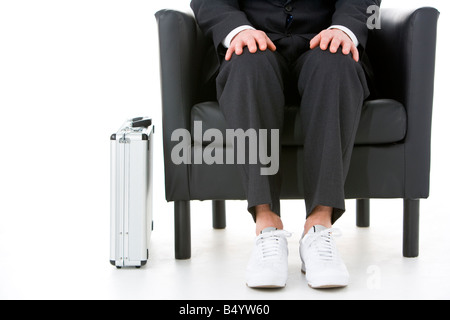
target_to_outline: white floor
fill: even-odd
[[[448,131],[448,46],[442,37],[438,47],[432,157],[431,196],[421,204],[420,257],[415,259],[402,258],[402,200],[372,200],[372,226],[366,230],[355,227],[355,202],[347,201],[347,212],[336,226],[344,232],[337,244],[351,274],[351,284],[345,289],[321,291],[309,289],[301,272],[298,245],[305,214],[303,201],[283,201],[282,209],[285,228],[295,234],[290,239],[290,274],[287,288],[280,290],[252,290],[245,285],[244,272],[254,239],[254,225],[246,210],[246,202],[227,202],[227,230],[213,230],[211,226],[211,202],[192,202],[192,259],[180,262],[174,259],[172,205],[165,202],[162,154],[161,117],[158,82],[159,77],[155,22],[151,16],[156,10],[156,1],[135,1],[133,6],[123,1],[77,1],[77,4],[52,0],[31,1],[1,2],[0,18],[0,41],[5,49],[0,50],[0,134],[2,138],[0,162],[0,299],[246,299],[251,300],[304,299],[450,299],[450,215],[448,195],[450,177]],[[151,115],[156,123],[155,154],[154,230],[149,264],[142,269],[117,270],[109,264],[109,137],[124,119],[142,115]],[[441,9],[440,30],[448,30],[448,4],[437,0],[429,2]]]
[[[103,219],[93,219],[91,226],[86,226],[86,220],[69,219],[61,222],[77,227],[64,230],[41,230],[39,225],[24,227],[20,236],[14,237],[13,232],[2,237],[0,268],[0,299],[219,299],[223,300],[334,299],[450,299],[450,267],[450,244],[447,240],[449,219],[447,215],[437,209],[432,200],[424,201],[421,230],[421,256],[415,259],[403,258],[401,252],[402,230],[402,202],[397,200],[373,201],[373,215],[371,229],[360,229],[354,226],[354,201],[348,202],[348,212],[336,225],[345,233],[337,242],[351,274],[351,283],[346,289],[314,290],[308,287],[300,270],[298,248],[303,212],[297,208],[303,206],[302,201],[285,201],[282,206],[285,211],[285,228],[294,233],[289,242],[290,253],[289,262],[290,273],[287,288],[280,290],[253,290],[245,285],[244,272],[253,240],[253,224],[245,212],[244,202],[228,202],[228,226],[227,230],[213,230],[210,225],[210,202],[194,202],[192,206],[192,259],[185,261],[174,260],[171,206],[165,206],[156,217],[149,264],[141,269],[127,269],[117,270],[108,263],[108,244],[107,215],[102,213]],[[9,238],[13,243],[4,239]]]

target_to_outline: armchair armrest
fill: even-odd
[[[381,9],[381,29],[371,32],[367,51],[374,69],[376,83],[382,98],[392,98],[402,103],[406,108],[408,119],[408,130],[405,141],[405,197],[410,199],[427,198],[429,193],[431,131],[434,88],[435,65],[437,30],[437,23],[439,15],[439,11],[433,8],[426,7],[414,10],[394,9]]]
[[[162,101],[162,123],[166,189],[166,197],[167,201],[180,200],[189,200],[189,192],[188,167],[182,164],[177,166],[171,162],[171,152],[177,142],[171,142],[171,136],[175,129],[185,129],[190,130],[190,117],[191,109],[195,102],[196,93],[198,89],[202,55],[204,50],[203,37],[199,30],[194,17],[182,12],[170,10],[161,10],[155,14],[158,26],[160,57],[161,87]]]

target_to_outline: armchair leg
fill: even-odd
[[[370,199],[357,199],[356,216],[356,222],[357,226],[362,228],[366,228],[370,226]]]
[[[174,206],[175,230],[175,259],[191,259],[191,240],[190,205],[190,201],[175,201]]]
[[[419,257],[419,232],[420,210],[420,200],[404,199],[404,215],[403,238],[403,256],[409,258]]]
[[[213,228],[216,229],[225,229],[226,227],[226,217],[225,200],[213,200],[212,203],[213,223]]]

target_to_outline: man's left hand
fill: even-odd
[[[342,48],[342,53],[346,55],[352,53],[353,58],[357,63],[359,60],[359,52],[357,48],[349,36],[343,31],[339,29],[329,29],[323,31],[311,40],[310,44],[310,48],[313,49],[319,46],[324,51],[329,48],[331,53],[336,53],[340,46]]]

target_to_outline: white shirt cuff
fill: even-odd
[[[359,44],[359,42],[355,35],[351,30],[344,26],[338,25],[334,25],[328,28],[329,29],[339,29],[346,33],[351,39],[355,45],[357,48]]]
[[[257,30],[251,26],[247,25],[243,25],[231,31],[228,35],[223,41],[222,43],[225,48],[229,48],[231,44],[231,42],[236,35],[242,31],[248,29]]]

